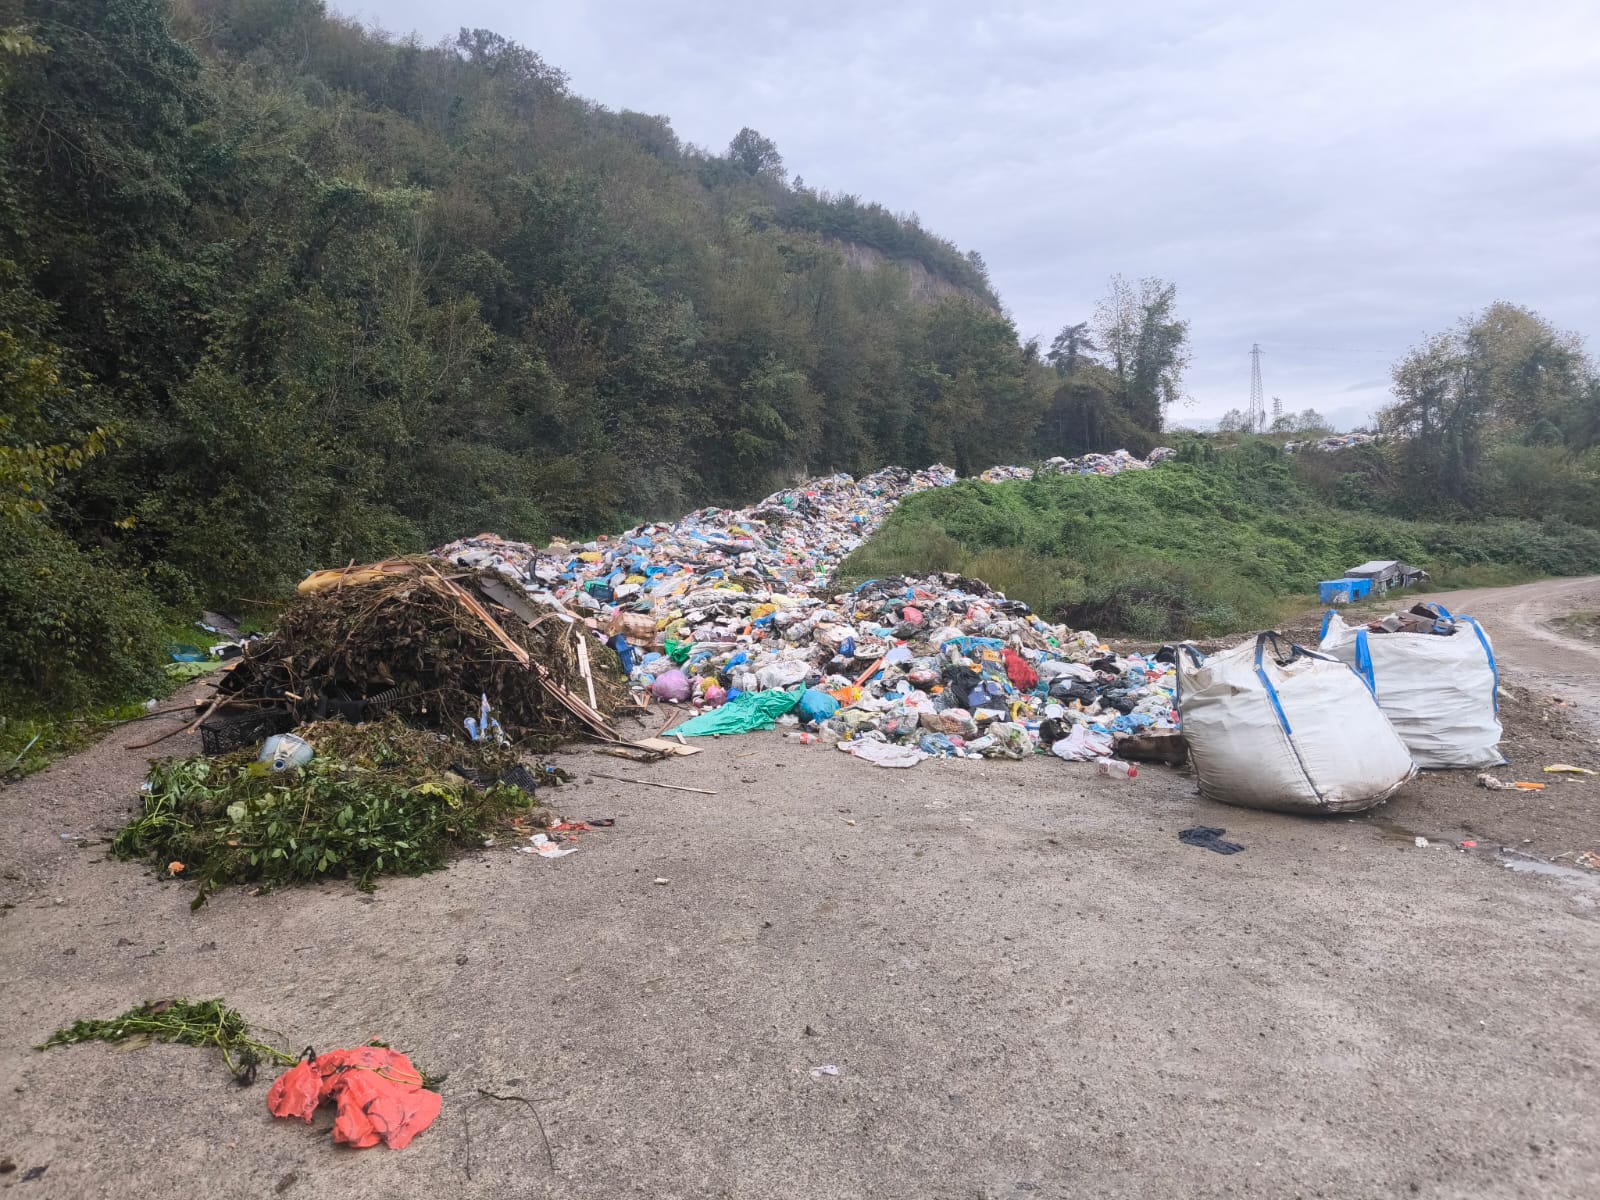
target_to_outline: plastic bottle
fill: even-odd
[[[832,744],[841,740],[841,734],[836,730],[827,726],[822,726],[814,731],[807,730],[791,731],[784,733],[785,738],[798,741],[802,744]]]
[[[1096,768],[1101,775],[1113,778],[1132,779],[1137,777],[1138,770],[1135,765],[1124,761],[1107,757],[1103,757],[1096,760]]]

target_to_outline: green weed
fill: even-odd
[[[1213,636],[1276,624],[1294,611],[1315,604],[1316,585],[1369,558],[1400,558],[1428,568],[1439,587],[1490,586],[1538,577],[1600,570],[1600,531],[1564,522],[1501,519],[1454,523],[1407,521],[1371,512],[1329,508],[1292,471],[1287,459],[1274,446],[1247,444],[1228,454],[1109,477],[1073,476],[991,485],[969,480],[907,498],[878,533],[841,564],[840,581],[950,569],[985,580],[1050,619],[1105,633],[1146,637]]]

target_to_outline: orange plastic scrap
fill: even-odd
[[[441,1114],[442,1097],[422,1086],[422,1077],[406,1056],[381,1046],[365,1046],[310,1056],[275,1081],[268,1092],[268,1109],[276,1117],[299,1117],[309,1123],[319,1105],[331,1099],[338,1105],[333,1133],[335,1142],[358,1148],[373,1147],[381,1141],[395,1149],[403,1148]]]
[[[303,1059],[272,1083],[268,1093],[268,1107],[273,1116],[282,1118],[299,1117],[309,1124],[323,1098],[323,1078],[316,1068],[314,1061]]]

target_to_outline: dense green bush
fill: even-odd
[[[137,573],[118,566],[105,553],[81,551],[70,539],[36,521],[0,522],[0,665],[0,711],[9,713],[43,706],[60,712],[124,698],[157,687],[161,679],[163,610]]]

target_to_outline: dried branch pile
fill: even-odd
[[[508,737],[591,735],[614,739],[608,716],[627,702],[626,686],[613,654],[589,638],[585,629],[555,612],[539,613],[495,575],[442,574],[428,559],[398,559],[342,572],[320,572],[303,583],[300,596],[283,614],[273,635],[254,646],[220,685],[229,702],[262,702],[287,706],[301,721],[339,715],[362,720],[393,712],[412,724],[460,732],[464,718],[477,715],[483,694]]]

